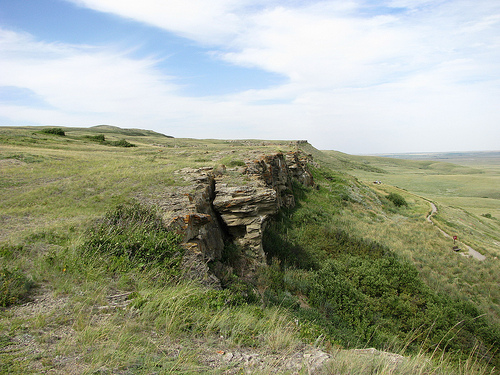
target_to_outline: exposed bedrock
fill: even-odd
[[[186,250],[184,266],[188,277],[200,280],[206,284],[217,285],[217,280],[209,271],[207,263],[221,259],[225,243],[232,242],[238,245],[245,259],[244,273],[251,275],[258,266],[266,263],[266,257],[262,245],[262,237],[267,221],[283,207],[293,207],[295,203],[292,188],[293,180],[310,187],[314,184],[312,176],[308,169],[308,164],[312,162],[312,158],[299,152],[263,156],[256,160],[246,162],[246,167],[227,169],[223,166],[216,168],[202,168],[198,169],[186,168],[176,172],[192,185],[184,187],[164,198],[161,205],[164,211],[164,217],[171,229],[175,230],[183,236],[183,245]]]

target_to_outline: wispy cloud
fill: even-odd
[[[28,35],[0,29],[0,46],[2,50],[0,61],[0,70],[5,73],[0,76],[0,86],[25,88],[45,102],[45,107],[29,111],[25,109],[17,111],[14,106],[3,106],[2,111],[4,116],[10,112],[26,121],[37,121],[32,115],[38,116],[38,122],[54,122],[65,118],[68,123],[74,122],[81,123],[89,120],[85,116],[102,117],[102,121],[124,117],[130,117],[137,121],[141,118],[154,117],[158,107],[166,107],[175,108],[179,101],[175,94],[177,87],[165,76],[160,74],[155,67],[157,61],[150,59],[139,60],[128,57],[127,51],[123,52],[89,46],[73,45],[41,42]]]
[[[188,97],[182,96],[175,79],[159,68],[160,62],[153,58],[132,58],[132,50],[124,51],[112,46],[90,46],[43,42],[30,35],[4,30],[0,31],[0,71],[8,73],[0,75],[0,85],[25,89],[33,97],[39,98],[38,107],[25,108],[11,101],[0,107],[3,117],[28,121],[47,123],[64,121],[69,124],[112,123],[121,126],[143,126],[178,136],[235,138],[242,137],[309,139],[316,146],[349,152],[406,151],[498,148],[500,114],[497,109],[500,90],[500,3],[489,1],[447,0],[328,1],[304,2],[284,1],[216,0],[208,2],[199,0],[126,2],[117,0],[66,0],[78,5],[154,26],[183,37],[200,46],[200,50],[225,63],[268,71],[285,77],[284,83],[263,89],[245,90],[235,94]]]
[[[252,4],[251,0],[242,1],[234,0],[213,0],[209,1],[199,0],[171,0],[167,1],[155,0],[132,1],[110,0],[67,0],[76,4],[96,10],[114,14],[148,24],[174,32],[198,42],[212,45],[227,42],[229,36],[237,33],[241,26],[241,17],[233,11]]]

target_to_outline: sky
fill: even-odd
[[[88,127],[103,124],[127,128],[148,129],[179,138],[307,140],[317,148],[355,154],[500,150],[500,0],[140,0],[0,0],[0,126],[25,125],[74,126]]]

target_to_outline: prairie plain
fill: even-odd
[[[99,126],[91,128],[0,127],[0,298],[0,374],[51,373],[58,374],[243,373],[328,374],[497,374],[500,357],[499,219],[498,191],[500,167],[496,156],[476,159],[414,160],[347,155],[334,151],[319,151],[309,144],[286,141],[178,139],[145,130]],[[155,207],[128,206],[131,202],[167,200],[174,191],[190,191],[191,186],[179,171],[185,168],[213,167],[236,184],[245,184],[249,177],[235,171],[261,155],[292,152],[311,154],[315,160],[310,166],[316,187],[293,186],[297,207],[280,211],[265,230],[263,245],[268,260],[253,280],[245,279],[237,270],[238,247],[227,241],[221,261],[227,268],[222,289],[209,289],[181,277],[175,262],[177,247],[169,243],[166,249],[174,254],[166,263],[146,257],[157,248],[153,244],[140,260],[104,252],[137,240],[148,243],[151,231],[164,232],[144,220],[155,218]],[[113,227],[113,217],[120,223],[128,207],[142,213],[132,228]],[[435,227],[457,236],[461,252],[452,251],[452,242]],[[467,256],[466,244],[487,256],[483,262]],[[439,207],[432,226],[426,219],[431,210],[429,201]],[[114,240],[111,245],[91,232],[97,228]],[[387,197],[396,193],[405,204],[397,205]]]

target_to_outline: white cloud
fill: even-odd
[[[234,51],[219,54],[222,58],[236,64],[256,67],[286,75],[294,82],[300,83],[306,87],[331,87],[364,85],[378,82],[385,73],[392,71],[406,50],[402,48],[406,41],[403,36],[406,32],[394,33],[390,26],[393,21],[389,18],[362,19],[329,17],[303,9],[298,10],[278,8],[255,17],[255,29],[236,40],[239,47]]]
[[[174,32],[202,43],[212,44],[227,41],[227,36],[237,32],[240,26],[240,17],[232,12],[233,8],[244,6],[248,3],[253,3],[249,0],[245,2],[234,0],[170,0],[166,1],[162,0],[125,1],[121,0],[67,0],[79,5],[103,12],[116,14],[120,16],[145,23]]]
[[[461,0],[450,1],[422,0],[392,0],[382,1],[377,4],[360,0],[342,1],[313,1],[305,3],[293,2],[237,0],[216,0],[208,2],[201,0],[146,0],[139,2],[115,0],[68,0],[93,9],[116,14],[165,29],[199,42],[213,46],[215,56],[238,65],[255,67],[285,75],[293,82],[298,82],[308,89],[317,87],[364,86],[387,82],[423,69],[428,69],[447,61],[476,57],[497,62],[499,39],[500,4],[486,0],[479,1]],[[401,7],[407,11],[382,14],[376,7],[386,5],[386,9]]]
[[[42,109],[17,111],[12,106],[4,107],[4,117],[7,112],[15,113],[26,121],[35,113],[41,122],[53,122],[62,117],[58,113],[67,113],[62,118],[79,122],[78,116],[113,118],[127,117],[137,120],[141,117],[158,117],[158,108],[163,108],[159,116],[174,115],[184,107],[182,99],[175,95],[177,87],[155,69],[156,61],[149,59],[135,60],[128,57],[126,53],[112,51],[86,46],[77,46],[39,42],[29,35],[0,30],[0,44],[2,51],[0,62],[0,69],[3,73],[0,77],[0,86],[26,88],[42,99],[47,107]],[[51,114],[55,116],[54,120],[49,119]]]
[[[390,152],[498,148],[500,114],[497,108],[500,95],[500,3],[490,1],[452,1],[398,0],[379,2],[387,8],[375,8],[373,2],[353,1],[283,2],[278,1],[196,0],[146,0],[139,2],[112,0],[67,0],[96,10],[115,14],[162,28],[210,47],[214,56],[232,64],[271,71],[288,77],[287,83],[265,89],[244,91],[233,95],[192,98],[182,97],[172,79],[161,74],[154,59],[132,59],[129,53],[112,49],[39,42],[30,36],[4,30],[0,32],[0,85],[27,88],[44,100],[47,108],[28,108],[12,105],[0,107],[3,116],[42,123],[81,124],[111,123],[120,126],[142,126],[177,136],[204,138],[240,138],[309,139],[315,146],[350,152]]]

